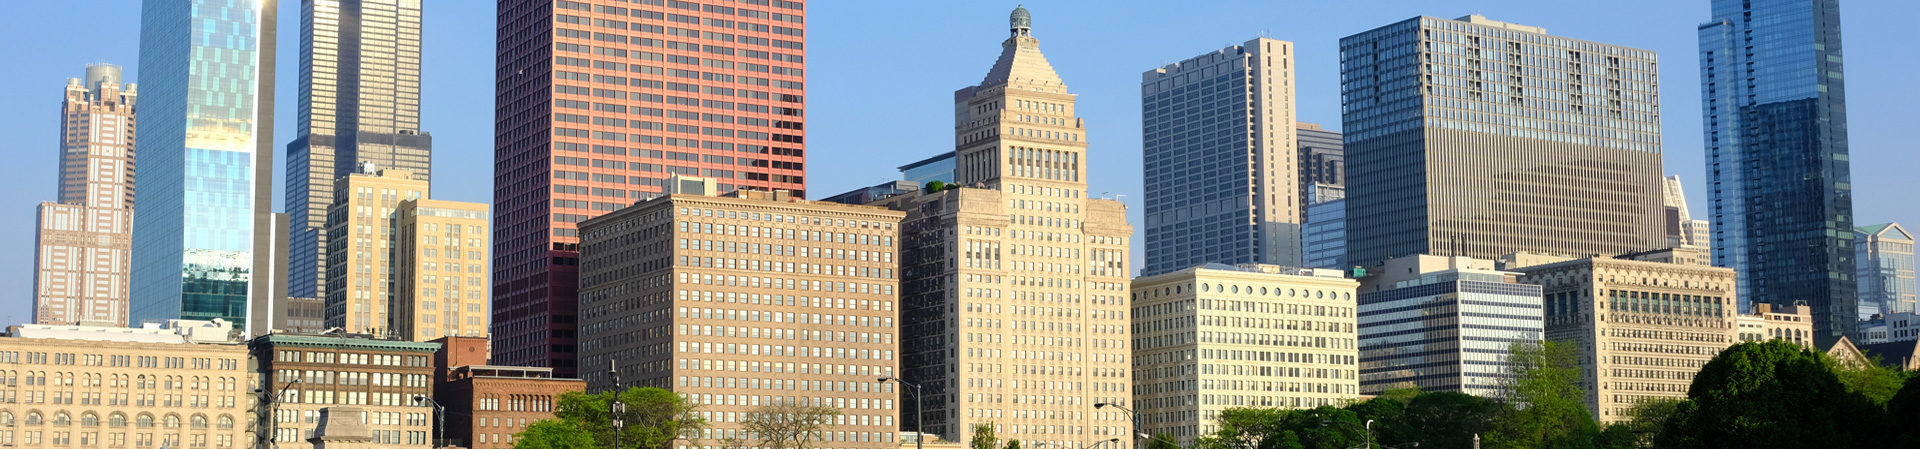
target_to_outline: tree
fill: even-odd
[[[1920,376],[1912,376],[1905,381],[1903,387],[1886,403],[1887,423],[1909,424],[1920,421]],[[1910,448],[1920,448],[1920,429],[1916,429],[1909,425],[1896,425],[1891,427],[1893,434],[1888,437],[1895,447]]]
[[[972,434],[969,444],[971,449],[1001,449],[999,445],[999,441],[995,433],[995,425],[990,422],[973,425]]]
[[[1586,407],[1586,394],[1580,387],[1578,356],[1570,345],[1552,341],[1539,343],[1516,343],[1511,347],[1506,373],[1501,386],[1501,398],[1506,404],[1493,433],[1487,437],[1494,447],[1544,448],[1549,447],[1591,447],[1591,441],[1599,432],[1598,426]]]
[[[808,449],[808,444],[819,437],[823,429],[834,421],[841,413],[838,409],[828,406],[817,406],[786,402],[777,404],[762,406],[750,411],[742,423],[742,428],[752,435],[758,436],[764,443],[764,447],[772,449]]]
[[[1473,436],[1491,434],[1504,409],[1501,404],[1489,399],[1458,392],[1436,392],[1421,394],[1410,399],[1406,406],[1400,422],[1394,428],[1401,429],[1398,434],[1383,435],[1383,444],[1396,445],[1418,442],[1423,449],[1468,449],[1473,447]]]
[[[1230,408],[1223,410],[1217,420],[1220,428],[1213,433],[1196,439],[1196,446],[1206,449],[1271,449],[1268,445],[1268,439],[1280,437],[1279,418],[1281,413],[1278,409],[1264,408]]]
[[[1177,444],[1173,443],[1174,440],[1171,434],[1164,433],[1160,433],[1155,435],[1147,441],[1146,449],[1181,449]]]
[[[1887,441],[1883,412],[1870,398],[1845,386],[1836,374],[1831,357],[1791,342],[1779,340],[1741,343],[1724,350],[1700,369],[1688,391],[1688,400],[1676,407],[1655,439],[1656,447],[1682,449],[1715,447],[1768,448],[1829,447],[1881,447]]]
[[[1835,360],[1833,364],[1835,374],[1848,389],[1861,394],[1878,404],[1885,404],[1901,389],[1908,376],[1904,373],[1884,365],[1878,356],[1872,356],[1869,360],[1858,362],[1846,362]]]
[[[576,425],[562,420],[547,419],[534,422],[521,432],[515,436],[512,447],[516,449],[596,449],[600,447],[596,442],[592,434]]]
[[[556,418],[592,436],[598,447],[618,449],[669,449],[678,438],[694,438],[706,423],[693,412],[694,407],[677,394],[664,389],[635,387],[619,393],[625,411],[618,414],[625,425],[619,437],[619,445],[615,445],[615,429],[611,422],[615,413],[610,413],[614,391],[606,391],[595,394],[572,392],[561,395],[555,409]]]

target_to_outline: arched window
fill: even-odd
[[[195,429],[206,429],[209,425],[207,417],[203,415],[195,414],[190,419],[190,425]]]
[[[234,418],[229,415],[221,415],[218,420],[218,428],[223,429],[230,429],[234,428],[235,422]]]
[[[128,424],[126,416],[118,411],[109,415],[108,422],[109,426],[114,427],[124,427]]]
[[[90,412],[84,412],[81,418],[81,425],[91,427],[100,425],[99,418],[96,414]]]
[[[136,423],[137,427],[146,428],[154,427],[155,423],[155,418],[150,414],[142,413],[136,417]]]
[[[167,414],[163,420],[163,426],[166,428],[180,428],[182,423],[181,419],[178,415],[172,414]]]
[[[14,423],[14,416],[11,412],[5,411],[0,411],[0,426],[12,426]]]
[[[71,424],[71,420],[69,414],[65,412],[57,412],[52,423],[55,425],[66,426]]]
[[[30,425],[38,425],[43,424],[42,415],[36,411],[32,411],[27,414],[25,424]]]

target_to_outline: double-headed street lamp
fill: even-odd
[[[432,398],[424,395],[417,395],[413,397],[415,403],[423,403],[430,404],[435,408],[436,424],[435,428],[437,441],[435,447],[443,447],[447,444],[444,435],[444,419],[446,411],[444,407]]]
[[[1094,409],[1100,409],[1106,407],[1111,407],[1126,413],[1129,419],[1129,433],[1137,440],[1146,436],[1138,433],[1135,412],[1130,409],[1116,403],[1103,402],[1094,404]]]
[[[910,388],[913,392],[915,404],[916,432],[916,449],[924,449],[924,442],[926,435],[924,431],[923,422],[924,410],[922,409],[921,392],[921,385],[905,381],[897,377],[888,376],[878,378],[877,382],[883,383],[891,381]]]
[[[278,421],[277,411],[280,404],[280,397],[284,395],[286,391],[295,385],[301,383],[302,379],[295,378],[270,396],[265,396],[268,392],[268,388],[261,388],[255,389],[255,392],[264,395],[263,399],[267,402],[268,408],[268,415],[269,425],[267,430],[270,447],[277,448],[277,433]]]

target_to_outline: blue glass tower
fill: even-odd
[[[1812,308],[1816,336],[1829,340],[1844,334],[1857,340],[1855,269],[1840,22],[1837,0],[1712,0],[1713,18],[1699,27],[1703,124],[1711,202],[1713,256],[1716,265],[1734,268],[1738,273],[1743,309],[1757,303],[1788,305],[1803,301]]]
[[[250,314],[249,304],[264,303],[267,282],[255,282],[257,277],[270,277],[263,266],[271,263],[270,225],[271,138],[274,0],[146,0],[142,9],[140,68],[143,80],[142,125],[136,150],[140,157],[140,183],[136,193],[129,322],[223,318],[244,327]]]

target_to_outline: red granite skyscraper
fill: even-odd
[[[554,367],[559,377],[576,377],[577,222],[662,194],[668,178],[675,174],[718,178],[720,189],[791,190],[804,195],[804,2],[775,0],[499,0],[497,18],[493,311],[494,359],[498,364]]]

